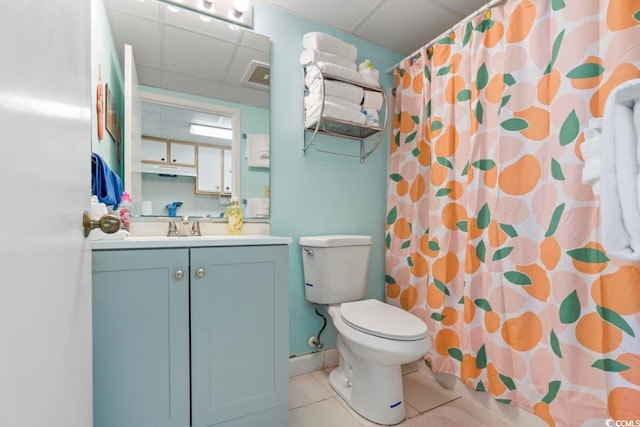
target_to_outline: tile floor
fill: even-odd
[[[461,426],[466,425],[474,427],[513,427],[508,422],[492,414],[482,407],[454,392],[440,386],[435,380],[423,362],[419,361],[402,367],[404,395],[407,412],[407,419],[397,426],[431,426],[430,418],[439,419],[437,413],[443,413],[442,409],[464,412],[465,418],[474,420],[473,424],[460,423]],[[289,427],[349,427],[378,426],[354,412],[331,388],[328,381],[328,376],[333,367],[290,378],[289,385]]]

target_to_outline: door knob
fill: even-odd
[[[202,268],[198,268],[195,273],[196,277],[200,278],[204,277],[205,273],[205,270]]]
[[[105,233],[110,234],[115,233],[119,230],[121,225],[120,220],[116,215],[111,214],[107,214],[98,219],[92,219],[88,211],[84,211],[83,216],[83,222],[84,236],[88,237],[92,229],[98,228]]]

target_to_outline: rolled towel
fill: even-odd
[[[303,35],[303,46],[307,49],[314,49],[335,54],[351,61],[355,62],[357,58],[357,47],[328,34],[320,32],[310,32]]]
[[[329,80],[324,80],[324,90],[325,96],[333,96],[341,98],[360,105],[363,99],[364,90],[360,87],[347,83]],[[322,82],[318,77],[308,85],[310,94],[322,94]]]
[[[381,93],[372,91],[364,90],[364,99],[362,105],[362,110],[366,110],[371,109],[376,110],[380,110],[383,104],[383,97]]]
[[[361,124],[365,123],[365,115],[360,111],[353,110],[332,102],[324,102],[323,117],[331,118],[354,123]],[[319,118],[322,104],[318,103],[305,110],[305,127],[314,127]]]
[[[327,102],[332,102],[341,105],[345,107],[356,111],[360,111],[360,105],[345,99],[329,95],[327,95],[324,100]],[[304,97],[304,104],[305,108],[311,108],[312,106],[321,102],[322,98],[320,94],[311,94]]]
[[[359,83],[364,83],[363,78],[357,70],[348,68],[337,64],[322,62],[317,63],[318,67],[312,66],[306,66],[305,82],[309,87],[309,83],[320,76],[320,69],[325,76],[334,77]]]
[[[305,65],[313,62],[317,63],[321,62],[325,62],[332,63],[343,66],[350,69],[356,69],[356,63],[337,55],[328,52],[324,52],[319,50],[309,49],[305,49],[301,54],[299,58],[300,64]]]

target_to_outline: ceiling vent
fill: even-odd
[[[270,71],[269,64],[253,60],[252,59],[242,79],[243,84],[254,88],[263,90],[268,91],[270,84]]]

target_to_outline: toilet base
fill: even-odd
[[[390,425],[398,424],[405,419],[406,413],[403,395],[401,366],[386,366],[372,365],[362,360],[356,360],[349,370],[341,356],[341,364],[329,374],[329,381],[331,386],[341,398],[345,400],[351,408],[363,417],[375,423]]]

